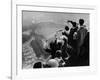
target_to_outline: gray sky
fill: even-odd
[[[85,20],[85,23],[88,27],[89,25],[89,14],[84,13],[86,14],[82,13],[81,14],[79,13],[61,13],[47,12],[42,12],[28,11],[23,11],[23,26],[28,26],[32,24],[32,21],[34,23],[35,22],[39,23],[40,22],[52,22],[60,24],[64,24],[67,20],[72,20],[78,22],[79,19],[82,18]]]
[[[59,13],[55,12],[41,12],[37,11],[39,12],[33,11],[23,11],[23,19],[22,20],[23,28],[26,27],[28,27],[35,24],[36,22],[38,25],[38,26],[36,30],[38,34],[41,34],[48,38],[52,36],[54,35],[52,34],[56,34],[54,32],[58,30],[56,29],[59,29],[64,28],[64,24],[66,24],[67,20],[71,20],[77,22],[77,24],[80,18],[81,18],[85,20],[85,24],[89,29],[89,14],[83,13],[61,13],[57,12]],[[67,25],[69,25],[68,23]]]

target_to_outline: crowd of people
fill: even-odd
[[[32,48],[36,50],[34,51],[38,54],[37,55],[39,54],[39,56],[41,55],[37,52],[40,52],[42,54],[41,52],[45,52],[46,55],[46,52],[50,54],[49,58],[48,59],[45,63],[40,62],[36,62],[33,66],[33,68],[41,68],[56,67],[60,67],[75,66],[88,66],[89,64],[89,32],[86,25],[84,25],[84,19],[79,19],[79,22],[78,23],[74,21],[68,20],[67,23],[70,23],[72,26],[70,29],[69,26],[66,25],[64,29],[62,30],[57,31],[55,35],[55,40],[50,42],[49,44],[47,39],[45,42],[44,40],[42,41],[44,46],[43,47],[42,49],[40,43],[38,43],[36,39],[36,41],[33,40],[31,43]],[[23,43],[24,43],[31,37],[30,35],[27,39],[25,34],[25,38],[23,35]],[[39,44],[41,49],[39,51]],[[38,44],[38,45],[36,44],[37,42]],[[68,32],[69,30],[69,34]],[[60,32],[60,36],[59,34]]]
[[[86,25],[84,25],[84,19],[79,19],[79,23],[77,23],[73,21],[68,20],[67,23],[71,23],[72,24],[72,28],[71,28],[69,33],[66,32],[69,30],[69,27],[67,26],[66,25],[64,30],[58,30],[60,31],[62,35],[61,34],[58,38],[57,36],[58,34],[55,35],[55,39],[54,42],[49,43],[49,48],[45,47],[47,48],[44,48],[46,52],[50,53],[51,56],[47,64],[44,64],[44,67],[63,67],[67,66],[65,67],[70,66],[85,66],[89,65],[89,32],[86,27]]]

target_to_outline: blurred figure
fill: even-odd
[[[59,63],[59,67],[62,67],[66,64],[63,58],[63,54],[61,50],[57,50],[56,53],[56,58],[55,58]]]
[[[73,51],[72,49],[71,53],[74,58],[77,54],[77,39],[75,39],[76,35],[75,33],[77,33],[78,27],[77,23],[69,20],[67,22],[72,24],[72,28],[70,30],[68,37],[68,44],[72,47]]]
[[[48,66],[53,67],[58,67],[59,66],[59,62],[55,59],[50,59],[47,63]]]
[[[36,62],[33,67],[34,68],[42,68],[42,63],[40,62]]]
[[[78,41],[77,39],[78,49],[77,55],[78,53],[78,55],[81,54],[80,51],[80,49],[84,42],[84,40],[87,34],[88,30],[86,29],[86,25],[84,25],[84,19],[79,19],[79,30],[77,31]]]
[[[74,49],[76,46],[75,41],[76,41],[73,37],[74,33],[77,32],[78,28],[77,23],[72,21],[69,21],[67,22],[72,24],[72,28],[70,30],[69,37],[68,35],[69,42],[68,40],[69,45],[71,45]]]
[[[62,33],[63,36],[64,34],[67,38],[69,34],[68,35],[69,27],[67,26],[65,26],[65,29]]]
[[[79,27],[77,31],[77,49],[76,47],[77,53],[77,60],[76,58],[75,62],[76,60],[75,65],[81,66],[84,65],[89,65],[89,33],[86,27],[86,25],[84,25],[84,19],[79,19]]]

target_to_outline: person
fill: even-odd
[[[59,62],[55,59],[52,59],[48,60],[48,61],[46,65],[47,66],[52,68],[53,67],[58,67],[59,66]]]
[[[78,28],[78,27],[77,23],[69,20],[67,22],[72,24],[72,28],[70,30],[68,37],[68,44],[72,47],[71,56],[76,57],[77,52],[76,47],[77,49],[77,39],[74,38],[74,34],[77,32]]]
[[[85,38],[82,46],[80,52],[81,50],[81,53],[82,57],[81,57],[84,62],[84,65],[89,65],[89,59],[90,61],[89,56],[89,32],[87,32],[87,34]]]
[[[63,55],[62,54],[62,50],[57,50],[56,53],[56,57],[55,58],[59,63],[59,67],[63,67],[65,64],[65,62],[62,57]]]
[[[63,40],[63,37],[66,37],[66,36],[62,35],[58,37],[57,35],[55,36],[56,39],[55,40],[54,42],[52,42],[49,44],[50,45],[50,48],[49,49],[48,48],[44,50],[48,52],[52,55],[52,60],[54,58],[57,56],[55,55],[57,50],[61,50],[63,45],[64,45],[64,40]],[[57,36],[57,37],[56,36]]]
[[[72,28],[70,30],[68,38],[70,40],[68,41],[69,45],[71,45],[74,49],[76,47],[75,44],[76,46],[75,41],[73,37],[74,33],[77,32],[78,28],[77,23],[72,21],[67,21],[72,24]]]
[[[40,62],[36,62],[33,67],[34,68],[42,68],[42,63]]]
[[[55,54],[55,58],[52,58],[48,60],[46,64],[44,64],[44,68],[48,68],[51,67],[49,68],[56,67],[63,67],[65,63],[63,59],[62,58],[62,51],[61,50],[57,50]]]
[[[55,42],[50,42],[49,44],[49,48],[45,48],[44,50],[49,53],[50,53],[52,59],[55,58],[55,54],[57,49],[59,46],[57,46],[57,40],[53,41]]]
[[[62,33],[62,35],[66,35],[64,36],[68,37],[68,33],[67,32],[69,31],[69,27],[67,26],[65,26],[65,29]]]
[[[80,50],[80,49],[82,46],[84,42],[84,40],[87,34],[88,30],[86,29],[86,25],[84,25],[84,19],[79,19],[79,30],[77,32],[78,39],[77,42],[78,50],[77,54],[80,55],[81,55]]]
[[[64,36],[63,37],[64,43],[62,47],[62,58],[65,62],[65,64],[70,57],[71,55],[71,48],[72,48],[68,43],[68,38]]]

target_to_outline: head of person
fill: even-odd
[[[65,26],[65,30],[68,31],[69,29],[69,27],[67,26]]]
[[[42,63],[40,62],[36,62],[33,67],[34,68],[42,68]]]
[[[74,27],[78,26],[77,25],[76,21],[75,23],[74,21],[72,25],[74,26],[72,27]]]
[[[82,26],[84,23],[84,19],[79,19],[79,24]]]
[[[59,66],[59,62],[55,59],[50,59],[47,63],[48,66],[53,67],[58,67]]]
[[[57,50],[55,55],[56,55],[57,58],[60,58],[62,55],[62,51],[61,50]]]

